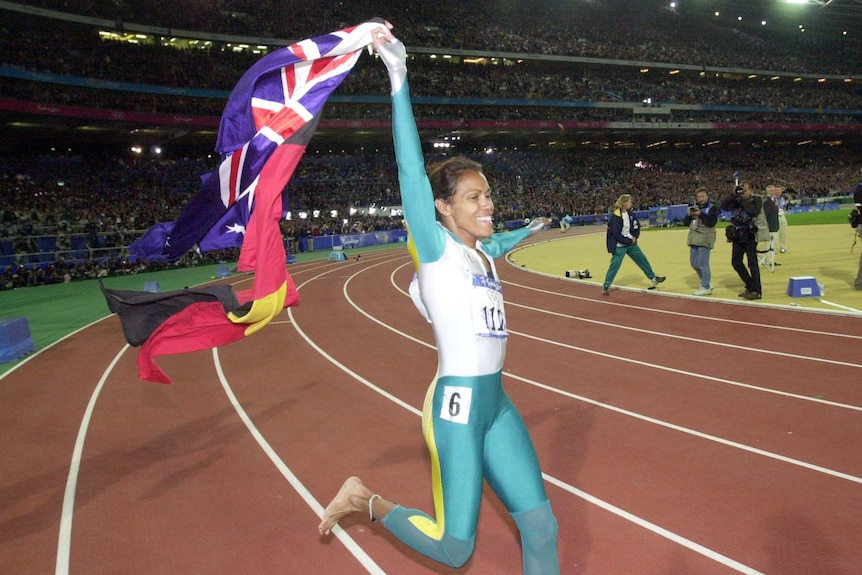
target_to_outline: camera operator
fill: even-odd
[[[731,221],[726,230],[728,241],[732,242],[732,250],[731,265],[745,284],[745,290],[738,295],[749,300],[758,300],[762,298],[761,281],[757,256],[757,228],[755,221],[762,209],[762,198],[753,194],[751,182],[744,181],[734,187],[734,191],[721,199],[720,209],[731,212]],[[747,260],[747,268],[743,261],[743,255]]]
[[[695,192],[695,202],[689,206],[688,212],[683,221],[684,225],[688,226],[687,244],[690,248],[690,264],[698,276],[701,285],[694,295],[703,296],[712,294],[710,259],[710,252],[714,248],[716,236],[715,226],[719,216],[719,208],[710,201],[707,188],[699,187]]]

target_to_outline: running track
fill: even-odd
[[[405,293],[413,268],[405,250],[387,250],[344,262],[313,262],[289,267],[301,294],[301,305],[284,313],[260,334],[215,351],[168,357],[159,361],[175,382],[167,387],[138,381],[134,349],[126,346],[115,315],[89,326],[36,355],[0,380],[0,574],[21,574],[427,574],[515,575],[521,573],[518,534],[498,500],[486,489],[475,556],[457,572],[423,559],[361,516],[343,521],[337,537],[318,537],[316,526],[323,507],[348,475],[357,474],[385,497],[430,511],[429,465],[420,430],[420,408],[437,361],[431,333]],[[604,299],[595,286],[532,274],[501,262],[510,332],[505,384],[532,432],[560,529],[560,555],[563,574],[634,575],[718,575],[739,573],[781,575],[852,575],[862,572],[862,451],[862,320],[854,317],[689,299],[621,289]],[[245,275],[229,279],[244,288]]]

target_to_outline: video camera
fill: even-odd
[[[734,189],[734,194],[739,195],[740,195],[744,194],[745,190],[745,188],[741,185],[736,185]]]

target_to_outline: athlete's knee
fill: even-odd
[[[512,513],[513,517],[522,535],[534,533],[539,534],[556,533],[558,529],[558,525],[555,517],[551,509],[550,502],[546,501],[540,505],[531,509],[520,512]]]
[[[475,537],[466,540],[444,535],[442,542],[445,554],[447,558],[446,564],[452,567],[457,568],[461,567],[469,560],[473,553],[475,545]]]
[[[457,538],[446,532],[440,533],[437,525],[430,516],[421,511],[413,509],[407,509],[397,506],[382,519],[383,526],[390,530],[395,536],[410,547],[422,554],[445,565],[453,567],[462,567],[473,554],[475,542],[475,531],[467,538]]]

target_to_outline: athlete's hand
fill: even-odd
[[[527,226],[531,234],[534,234],[543,229],[547,226],[550,226],[552,222],[550,218],[544,217],[541,217],[532,219]]]
[[[384,21],[384,24],[372,31],[372,42],[373,50],[377,51],[381,45],[387,42],[396,40],[395,36],[392,33],[393,26],[389,21]]]
[[[376,28],[372,33],[373,38],[372,43],[373,49],[377,52],[387,68],[389,75],[392,95],[396,94],[402,87],[406,76],[406,50],[402,42],[395,37],[391,32],[392,26],[389,22],[385,22],[385,27]]]

